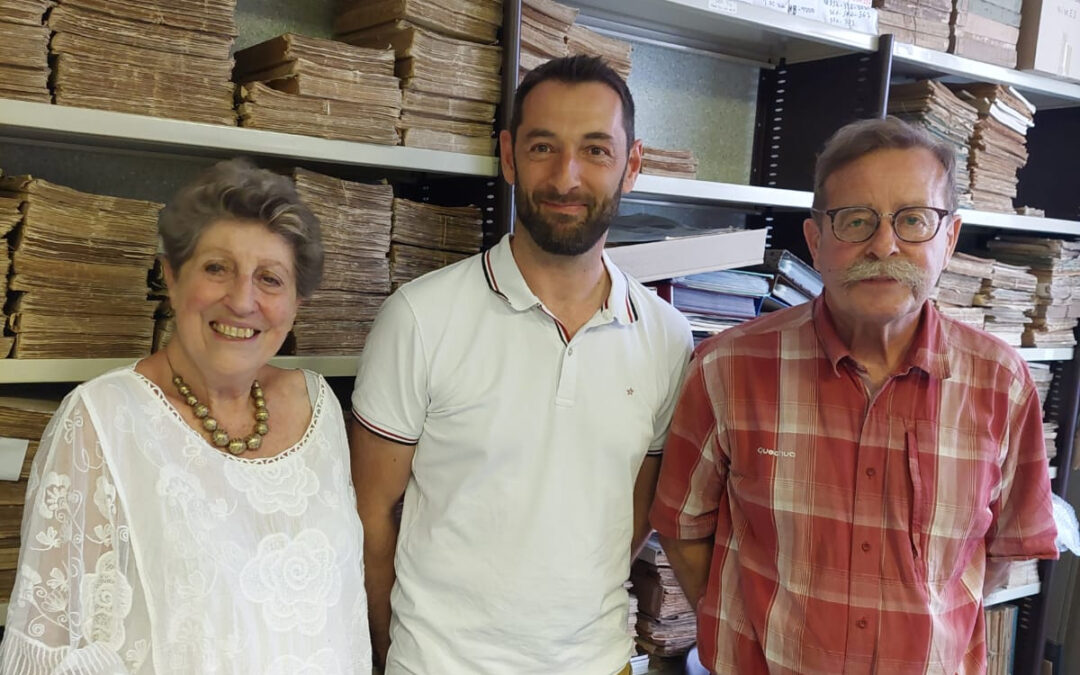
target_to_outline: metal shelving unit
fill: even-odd
[[[983,606],[988,607],[999,604],[1025,598],[1036,595],[1041,591],[1041,583],[1035,583],[1022,586],[1000,589],[985,597]]]
[[[240,154],[438,174],[492,177],[499,175],[496,158],[397,146],[358,143],[276,132],[49,104],[0,99],[0,137],[77,146],[103,147],[120,150],[220,157],[228,157]]]

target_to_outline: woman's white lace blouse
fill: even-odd
[[[131,673],[313,675],[372,672],[362,565],[362,531],[348,469],[347,441],[340,407],[323,378],[308,374],[309,385],[318,388],[309,429],[296,445],[274,458],[250,460],[232,457],[213,448],[183,421],[158,388],[129,367],[106,374],[77,388],[65,400],[46,431],[29,479],[18,572],[0,653],[0,671],[8,675],[70,674],[93,675]]]

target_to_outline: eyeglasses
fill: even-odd
[[[944,218],[950,214],[950,210],[926,206],[904,207],[892,213],[881,214],[873,208],[862,206],[852,206],[825,210],[811,209],[812,213],[823,214],[829,218],[834,236],[840,241],[848,243],[860,243],[869,240],[876,232],[883,217],[891,217],[893,231],[899,240],[910,243],[923,243],[935,237]]]

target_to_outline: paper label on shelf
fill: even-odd
[[[737,4],[736,0],[708,0],[708,8],[710,11],[732,15],[737,14]]]
[[[0,438],[0,480],[18,481],[21,473],[29,443],[28,439]]]

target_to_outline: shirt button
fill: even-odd
[[[567,350],[567,354],[568,356],[572,356],[574,352],[574,351],[573,347],[569,347]]]
[[[862,618],[863,619],[859,619],[856,623],[856,626],[860,629],[864,629],[867,627],[868,623],[866,619]]]
[[[865,472],[868,477],[872,477],[876,474],[876,470],[875,469],[871,467],[872,468],[867,468]]]
[[[861,547],[862,551],[867,552],[871,551],[871,545],[867,542],[862,542]]]

